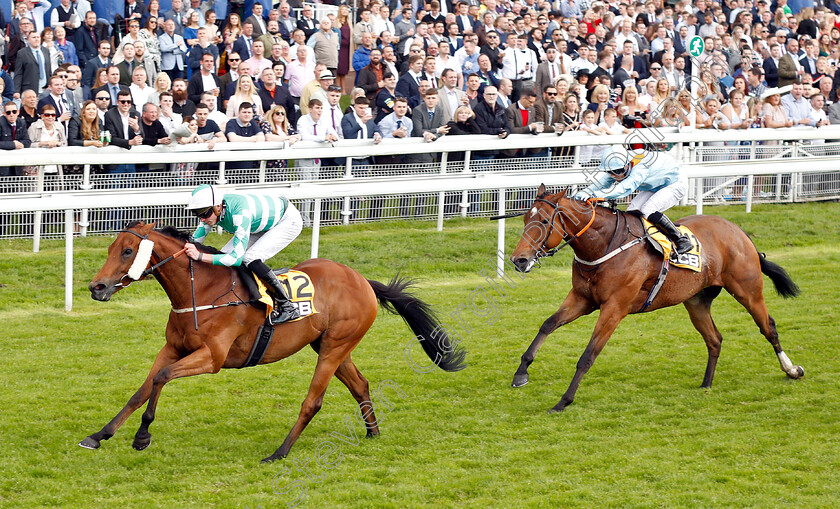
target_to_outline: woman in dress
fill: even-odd
[[[62,53],[55,44],[54,32],[52,28],[48,27],[41,32],[42,47],[48,50],[51,65],[51,69],[55,70],[58,66],[62,64],[64,57]]]
[[[596,125],[603,121],[603,113],[609,108],[614,106],[609,102],[610,96],[610,90],[606,85],[600,84],[594,87],[591,96],[591,101],[587,108],[595,112],[595,121]]]
[[[655,91],[652,98],[650,107],[651,111],[657,108],[671,96],[671,89],[670,84],[666,78],[661,78],[656,82]]]
[[[563,132],[577,130],[579,125],[580,107],[579,96],[575,93],[569,93],[565,95],[563,102],[563,113],[561,126],[555,126],[555,132],[559,134]],[[576,147],[568,146],[557,147],[556,154],[564,160],[571,163]]]
[[[138,39],[144,42],[146,46],[146,54],[151,56],[154,62],[156,71],[159,72],[161,67],[161,57],[160,44],[158,36],[162,31],[161,27],[163,19],[156,16],[150,16],[146,19],[145,26],[138,31]]]
[[[239,105],[244,102],[253,103],[255,115],[263,116],[262,103],[251,78],[251,76],[241,76],[237,81],[237,86],[234,94],[230,97],[226,111],[228,117],[233,118],[237,116]]]
[[[160,94],[171,90],[172,85],[171,80],[167,74],[161,71],[157,76],[154,82],[154,91],[149,95],[148,102],[151,102],[157,105],[160,105]]]
[[[231,51],[233,44],[241,34],[242,29],[241,20],[238,14],[232,12],[228,16],[224,23],[224,27],[222,31],[222,35],[227,53]]]
[[[69,121],[67,138],[69,146],[93,146],[98,148],[104,146],[99,133],[105,128],[99,120],[98,109],[94,101],[88,100],[83,103],[80,117],[74,117]]]
[[[260,122],[260,126],[265,136],[266,141],[287,141],[290,146],[300,140],[300,136],[296,134],[294,127],[289,123],[286,110],[282,105],[274,105],[266,114],[263,120]],[[266,168],[274,170],[281,170],[288,167],[288,160],[285,159],[281,160],[271,160],[267,161]],[[287,180],[287,175],[282,171],[275,171],[270,173],[269,180],[276,181]]]
[[[55,45],[62,54],[63,56],[63,61],[78,66],[79,62],[74,43],[66,39],[66,29],[60,25],[54,28],[55,40]]]
[[[342,94],[346,94],[345,79],[350,69],[350,63],[354,49],[352,47],[353,32],[350,23],[350,14],[349,7],[345,4],[341,4],[339,8],[335,23],[335,27],[340,31],[340,40],[337,73],[338,84],[342,87]]]
[[[191,47],[198,43],[197,35],[197,31],[200,27],[199,22],[201,14],[196,10],[192,9],[187,12],[187,23],[184,28],[183,37],[187,46]]]
[[[631,117],[635,119],[646,119],[648,114],[648,110],[646,106],[642,105],[639,101],[639,94],[635,87],[629,86],[624,89],[621,102],[615,107],[623,124],[627,125],[627,121],[624,117]],[[634,120],[634,127],[640,128],[645,126],[639,122]]]
[[[28,130],[32,148],[51,148],[67,146],[67,139],[63,127],[56,123],[56,108],[50,104],[45,104],[41,109],[40,118],[31,125]],[[44,168],[44,173],[58,173],[59,167],[55,165],[46,165]],[[25,167],[25,174],[30,175],[36,175],[39,167]]]
[[[151,18],[159,19],[158,25],[156,29],[156,33],[158,34],[162,33],[163,24],[162,19],[164,18],[163,13],[160,12],[160,5],[159,0],[150,0],[147,5],[147,7],[141,18],[141,25],[148,26],[148,19]]]
[[[721,108],[721,112],[728,121],[730,129],[749,129],[753,123],[754,119],[750,117],[750,113],[749,108],[744,101],[745,95],[740,89],[733,89],[729,95],[729,102]],[[736,149],[731,149],[730,153],[733,159],[745,159],[749,152],[748,146],[751,142],[730,141],[725,144],[731,147],[746,145]]]
[[[217,45],[223,42],[220,33],[216,12],[212,9],[205,12],[205,24],[204,26],[207,31],[208,39],[213,44]]]

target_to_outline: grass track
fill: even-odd
[[[309,457],[312,479],[300,507],[771,507],[796,504],[802,507],[836,507],[840,482],[838,287],[840,276],[840,203],[814,203],[783,206],[757,206],[751,215],[736,207],[709,209],[742,225],[769,259],[784,266],[804,291],[798,300],[782,300],[767,287],[764,292],[787,354],[807,371],[802,381],[788,380],[745,310],[724,292],[712,309],[724,341],[713,389],[699,390],[707,350],[681,306],[625,319],[583,382],[574,403],[563,415],[547,415],[567,387],[597,315],[585,317],[556,331],[546,342],[531,369],[531,384],[516,390],[508,387],[519,358],[543,320],[554,311],[569,289],[570,253],[562,252],[534,271],[496,305],[475,297],[473,307],[492,310],[480,316],[463,310],[461,324],[447,318],[469,349],[469,369],[455,374],[419,374],[408,367],[401,351],[412,335],[399,318],[382,314],[352,358],[374,387],[390,379],[406,393],[404,399],[391,393],[392,410],[380,409],[382,436],[353,446],[331,437],[331,433],[349,434],[345,420],[356,408],[347,390],[334,379],[321,410],[284,461],[262,466],[258,461],[279,446],[297,415],[314,367],[315,354],[308,350],[272,365],[174,381],[162,392],[150,449],[136,453],[130,444],[139,422],[139,411],[97,452],[74,445],[111,419],[141,383],[161,343],[168,302],[156,282],[138,283],[104,304],[90,300],[85,286],[103,262],[110,239],[90,238],[76,241],[75,311],[63,314],[63,243],[45,240],[41,254],[31,254],[29,243],[3,241],[0,250],[0,321],[3,325],[0,417],[0,507],[282,507],[300,494],[293,481],[308,478],[299,470]],[[397,270],[421,280],[419,294],[446,317],[486,282],[481,274],[495,247],[496,224],[485,220],[452,220],[438,233],[431,222],[402,222],[328,229],[322,232],[321,255],[352,266],[371,279],[388,280]],[[316,464],[317,447],[329,439],[338,447],[329,460],[341,462],[329,470]],[[303,236],[281,256],[283,261],[304,259],[309,253],[309,238]],[[507,221],[508,251],[521,225],[518,219]]]

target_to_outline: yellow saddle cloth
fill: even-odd
[[[670,260],[671,265],[692,270],[699,273],[702,269],[702,260],[701,251],[702,247],[698,239],[689,228],[683,225],[678,226],[678,229],[689,237],[693,245],[692,251],[679,255],[674,251],[671,241],[654,225],[644,218],[642,218],[644,228],[648,235],[652,245],[663,254],[664,257]]]
[[[315,288],[310,278],[306,273],[300,271],[290,270],[284,273],[275,275],[283,286],[289,299],[299,312],[300,317],[289,321],[296,321],[316,313],[317,311],[314,306]],[[257,299],[266,305],[266,317],[270,315],[274,307],[274,301],[263,282],[258,278],[254,278],[258,285],[260,292],[260,299]]]

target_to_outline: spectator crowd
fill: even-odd
[[[159,0],[126,0],[124,10],[112,20],[99,19],[88,0],[62,0],[53,8],[47,0],[16,1],[13,13],[0,13],[4,35],[0,86],[5,110],[0,121],[0,150],[15,150],[29,147],[170,145],[201,143],[212,149],[217,143],[308,140],[327,142],[348,139],[421,138],[430,144],[442,136],[482,134],[504,138],[511,133],[546,133],[579,130],[595,135],[625,133],[642,126],[727,129],[774,128],[839,123],[840,0],[792,11],[786,0],[680,0],[673,4],[658,0],[456,0],[406,1],[359,0],[354,6],[339,4],[333,13],[314,20],[312,5],[298,2],[228,3],[222,20],[213,8],[224,0],[171,0],[171,9],[162,13]],[[479,151],[472,156],[480,160],[549,155],[546,149]],[[377,163],[431,163],[436,157],[432,148],[429,153],[377,158]],[[317,175],[320,166],[338,163],[330,160],[297,160],[294,167],[304,177]],[[145,170],[140,165],[111,165],[102,172],[123,173]],[[688,54],[693,37],[703,38],[704,50],[698,57]],[[196,168],[191,164],[174,164],[173,170],[186,179]],[[23,175],[35,168],[0,168],[0,175]],[[583,161],[598,158],[597,148],[581,147]],[[285,168],[288,161],[272,161],[270,168]],[[340,107],[342,96],[350,96],[350,107]],[[244,162],[228,165],[247,169],[254,163]],[[569,155],[569,149],[561,147],[553,155]],[[693,81],[700,93],[691,95]]]

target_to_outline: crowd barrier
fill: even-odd
[[[38,251],[41,236],[64,236],[67,242],[66,309],[72,307],[72,242],[74,235],[103,234],[116,232],[127,219],[153,220],[181,228],[193,228],[196,222],[183,211],[190,190],[199,183],[211,183],[228,188],[285,194],[299,207],[312,230],[312,257],[317,256],[321,225],[405,218],[436,219],[440,231],[445,217],[500,214],[530,206],[537,186],[584,186],[596,171],[595,162],[580,157],[592,147],[619,143],[643,145],[672,153],[681,162],[692,184],[683,204],[693,204],[699,214],[705,205],[717,203],[742,203],[749,209],[754,201],[786,202],[840,198],[840,171],[837,166],[840,143],[828,140],[840,140],[840,125],[817,128],[686,131],[637,129],[631,135],[597,136],[574,132],[564,134],[512,135],[503,140],[490,136],[446,136],[430,144],[417,139],[387,140],[378,145],[366,140],[345,140],[332,144],[300,142],[290,146],[284,143],[224,143],[209,151],[199,146],[104,148],[25,149],[3,153],[5,165],[78,167],[78,174],[45,174],[42,168],[35,177],[9,177],[2,180],[3,198],[0,202],[0,234],[4,237],[33,237],[33,250]],[[440,154],[435,163],[373,165],[360,163],[356,158],[431,153]],[[150,164],[153,170],[131,174],[98,173],[90,169],[108,164]],[[536,156],[494,159],[476,158],[476,152],[531,149]],[[188,176],[168,168],[175,163],[218,164],[218,169],[196,171]],[[300,160],[331,159],[344,163],[322,168],[317,172],[295,166]],[[227,162],[259,161],[252,170],[226,170]],[[544,149],[570,147],[566,156],[548,155]],[[498,247],[504,252],[504,222],[499,222]],[[268,161],[293,161],[289,168],[272,168]]]

